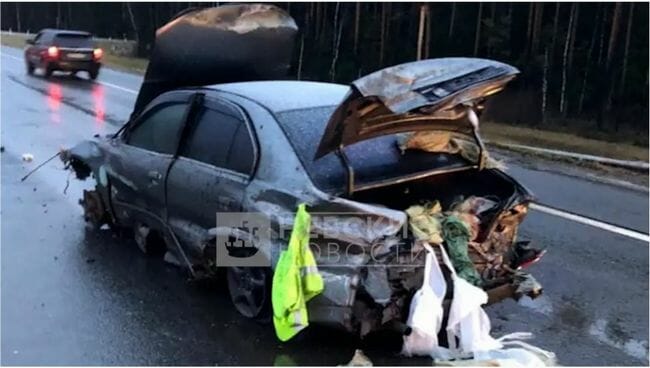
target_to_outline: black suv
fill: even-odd
[[[35,68],[42,68],[46,77],[50,77],[54,71],[65,71],[75,73],[79,71],[86,71],[93,80],[97,78],[101,65],[101,59],[103,55],[103,50],[95,47],[92,36],[89,32],[51,29],[43,29],[32,39],[27,40],[28,45],[25,50],[25,58],[27,73],[31,75]]]

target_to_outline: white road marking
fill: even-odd
[[[129,93],[133,94],[137,94],[138,92],[134,90],[117,85],[111,83],[100,81],[96,81],[94,82],[108,87],[109,87],[123,91]]]
[[[20,61],[21,61],[22,63],[23,59],[15,56],[4,53],[0,54],[7,57],[8,57],[15,60]]]
[[[645,242],[650,242],[650,235],[630,229],[618,226],[601,221],[579,215],[573,213],[567,212],[535,203],[531,203],[530,208],[544,213],[560,217],[569,220],[605,230],[614,233],[636,239]]]

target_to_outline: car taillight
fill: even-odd
[[[48,48],[47,53],[50,58],[58,58],[59,54],[59,50],[56,46],[52,46]]]
[[[98,60],[102,58],[103,54],[103,50],[99,48],[97,48],[93,50],[93,56],[95,60]]]

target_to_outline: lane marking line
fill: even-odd
[[[22,63],[23,59],[15,56],[4,53],[0,54],[3,56],[5,56],[15,60],[20,61],[21,61]]]
[[[94,82],[108,87],[110,87],[119,90],[129,93],[133,94],[137,94],[138,92],[134,90],[126,88],[121,86],[106,82],[100,81],[96,81]]]
[[[594,227],[614,233],[636,239],[645,242],[650,242],[650,235],[638,231],[608,223],[557,209],[536,203],[531,203],[530,208],[541,212],[559,217]]]

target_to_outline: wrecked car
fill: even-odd
[[[476,217],[469,256],[492,303],[507,297],[538,293],[540,288],[522,289],[522,280],[530,280],[519,269],[537,259],[540,254],[515,238],[533,195],[494,164],[479,136],[479,117],[487,97],[503,89],[519,72],[516,68],[499,62],[472,58],[447,58],[417,61],[386,68],[354,81],[349,85],[285,80],[297,26],[287,13],[271,5],[246,4],[196,10],[180,15],[158,30],[152,57],[131,118],[116,134],[80,143],[61,155],[81,180],[93,175],[96,189],[84,192],[83,205],[85,218],[94,224],[133,229],[138,246],[145,252],[156,252],[161,242],[165,260],[186,267],[195,278],[216,273],[219,234],[259,242],[244,226],[222,228],[215,219],[218,213],[258,213],[269,220],[272,236],[254,248],[268,260],[269,267],[227,267],[225,272],[233,304],[240,313],[253,319],[268,316],[273,268],[288,239],[280,229],[291,229],[291,215],[302,202],[315,217],[326,213],[329,220],[312,222],[312,247],[325,285],[323,293],[309,302],[309,322],[336,326],[363,335],[387,326],[402,326],[407,317],[409,300],[422,283],[424,255],[415,242],[406,209],[414,205],[436,201],[443,210],[456,210],[478,198],[480,209],[466,210]],[[208,43],[215,44],[212,48],[196,47]]]

